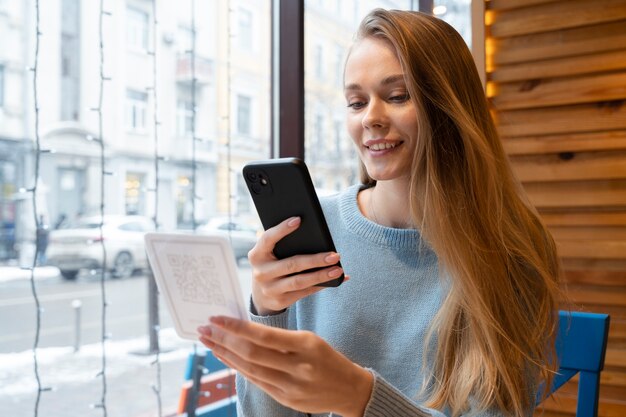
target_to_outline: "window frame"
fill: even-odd
[[[148,51],[150,39],[150,12],[131,4],[127,4],[126,9],[126,33],[127,49],[131,51],[139,51],[143,52]],[[137,28],[141,30],[137,31],[140,35],[138,39],[135,38],[135,32],[131,38],[129,28],[133,28],[133,33]],[[140,22],[139,16],[143,17]],[[141,27],[139,28],[139,24],[141,22]],[[143,18],[145,15],[145,23]]]
[[[145,133],[147,130],[147,125],[149,102],[149,98],[147,93],[143,91],[131,88],[126,88],[125,117],[125,127],[126,131],[134,133]],[[137,96],[141,96],[145,98],[145,100],[141,99],[141,100],[136,97],[130,97],[129,94],[133,94]],[[141,120],[141,125],[136,124],[138,120]],[[129,112],[132,111],[132,117],[129,118]],[[140,117],[137,117],[138,113]]]

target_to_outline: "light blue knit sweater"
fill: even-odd
[[[253,321],[275,327],[313,331],[337,350],[356,363],[371,370],[375,377],[374,388],[364,417],[404,417],[433,415],[441,417],[445,414],[419,406],[416,397],[423,381],[422,362],[424,338],[430,323],[440,306],[444,295],[438,274],[437,257],[420,239],[419,231],[384,227],[365,218],[358,209],[356,197],[362,186],[354,186],[337,195],[320,199],[337,250],[346,273],[351,279],[336,288],[329,288],[299,301],[283,313],[267,317],[251,316]],[[239,417],[301,417],[305,415],[280,405],[253,384],[238,375],[237,384]]]

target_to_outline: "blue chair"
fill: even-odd
[[[189,354],[185,375],[185,382],[182,387],[177,411],[178,415],[189,417],[236,417],[236,405],[237,399],[235,389],[235,372],[227,367],[221,362],[215,358],[209,349]]]
[[[597,417],[599,397],[600,375],[604,365],[610,318],[607,314],[602,314],[579,312],[559,311],[559,329],[556,342],[556,349],[559,360],[559,370],[554,379],[550,394],[556,391],[576,374],[579,373],[577,406],[576,417]]]

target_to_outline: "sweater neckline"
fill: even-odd
[[[348,188],[345,193],[340,194],[339,208],[341,217],[350,231],[368,240],[380,245],[391,247],[413,249],[417,248],[420,244],[421,236],[418,230],[414,229],[402,229],[389,227],[378,224],[370,220],[363,215],[358,207],[357,198],[358,193],[368,187],[362,184],[357,184]]]

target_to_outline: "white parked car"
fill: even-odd
[[[230,239],[236,260],[247,259],[248,252],[256,245],[258,235],[262,229],[258,226],[247,223],[237,218],[220,217],[209,220],[206,224],[198,226],[197,233],[215,233],[220,234]]]
[[[103,225],[103,236],[101,240],[99,225],[101,220],[100,216],[82,218],[68,228],[51,231],[47,254],[48,264],[59,268],[64,279],[74,280],[81,269],[101,269],[103,261],[102,242],[106,251],[107,263],[107,268],[115,278],[126,278],[131,276],[135,270],[148,268],[145,251],[144,238],[145,233],[154,230],[154,224],[151,219],[141,216],[125,216],[105,215]]]

